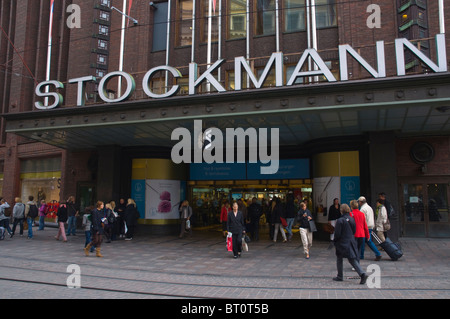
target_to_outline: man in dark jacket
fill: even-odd
[[[259,228],[260,216],[261,218],[263,212],[262,209],[261,205],[257,203],[257,198],[253,196],[252,203],[248,208],[248,216],[250,220],[250,227],[252,236],[252,240],[257,241],[259,240]]]
[[[362,269],[357,259],[358,250],[357,249],[357,244],[354,236],[356,229],[356,224],[354,219],[350,215],[350,207],[346,204],[341,204],[340,211],[342,215],[336,222],[334,239],[337,259],[337,268],[338,272],[337,276],[332,279],[338,281],[343,281],[343,258],[347,258],[349,262],[357,272],[361,279],[360,284],[365,284],[368,277]]]

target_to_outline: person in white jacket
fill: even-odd
[[[382,243],[383,242],[387,239],[385,239],[385,233],[383,233],[389,229],[385,229],[385,224],[386,224],[388,220],[387,211],[383,204],[382,204],[381,200],[378,200],[377,203],[376,215],[377,215],[375,226],[376,232]]]
[[[373,209],[367,204],[367,200],[364,196],[360,196],[358,200],[360,206],[360,211],[364,213],[370,236],[370,239],[366,242],[370,249],[374,252],[376,256],[375,261],[379,261],[381,258],[381,254],[379,250],[377,248],[372,239],[372,232],[375,226]],[[361,252],[360,259],[364,259],[365,244],[361,248]]]

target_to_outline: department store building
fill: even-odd
[[[449,205],[450,191],[450,40],[444,29],[450,26],[449,11],[440,7],[441,1],[411,0],[350,1],[346,0],[176,0],[162,1],[86,0],[60,1],[32,0],[0,1],[0,102],[2,113],[0,136],[0,194],[10,202],[17,196],[26,201],[29,195],[55,203],[74,194],[82,209],[97,202],[133,198],[138,204],[144,231],[159,233],[177,233],[179,202],[187,198],[194,210],[194,227],[217,225],[221,206],[225,200],[258,198],[262,203],[275,196],[285,199],[290,192],[298,201],[306,200],[319,225],[327,222],[327,211],[336,197],[344,204],[363,195],[373,208],[380,192],[384,192],[395,210],[390,237],[450,237]],[[240,146],[238,136],[229,161],[225,159],[231,149],[216,149],[214,163],[195,159],[196,150],[203,154],[218,140],[216,133],[233,129],[248,135]],[[253,162],[256,146],[276,133],[280,134],[268,146],[278,146],[278,170],[272,174],[263,174],[261,168],[268,165],[260,156]],[[177,128],[191,133],[191,150],[186,147],[182,164],[173,161],[173,148],[180,144]],[[253,132],[258,134],[258,142],[248,136]]]

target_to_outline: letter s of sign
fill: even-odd
[[[66,281],[67,287],[72,289],[75,288],[81,288],[81,269],[79,265],[75,264],[72,264],[68,266],[66,272],[72,274],[68,276],[68,277]]]
[[[39,83],[36,87],[35,92],[37,96],[41,97],[45,97],[45,101],[46,101],[45,105],[41,102],[39,101],[35,102],[35,108],[43,110],[52,109],[62,104],[63,102],[63,96],[60,94],[56,92],[48,92],[48,90],[47,89],[45,93],[41,91],[42,87],[48,86],[51,85],[55,86],[55,88],[64,88],[64,84],[58,81],[52,80],[50,81],[46,81]],[[52,105],[48,105],[48,97],[54,97],[54,102]]]

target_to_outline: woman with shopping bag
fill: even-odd
[[[233,202],[232,207],[232,211],[229,212],[227,218],[227,229],[228,233],[231,233],[232,243],[232,249],[234,258],[237,258],[241,256],[242,246],[242,238],[245,233],[245,227],[244,220],[242,212],[238,210],[238,206],[237,202]]]

